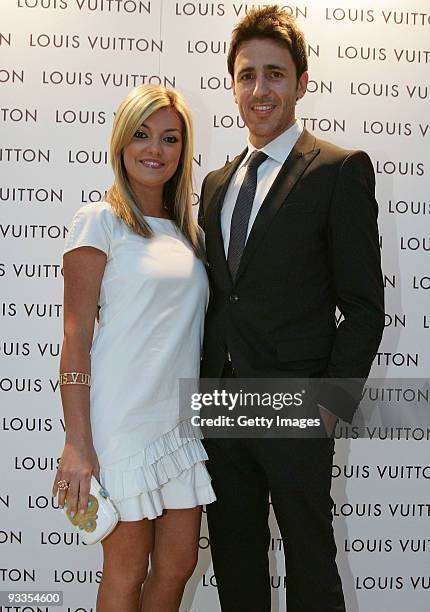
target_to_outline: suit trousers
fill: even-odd
[[[336,548],[332,525],[331,473],[334,450],[334,439],[260,438],[233,439],[227,438],[205,438],[204,444],[209,457],[207,465],[218,500],[206,507],[212,556],[222,612],[271,612],[271,584],[268,553],[271,537],[268,523],[269,507],[269,495],[283,541],[286,570],[286,599],[288,612],[346,612],[341,582],[336,564]],[[228,362],[223,373],[224,378],[234,376]]]

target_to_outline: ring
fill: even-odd
[[[66,490],[69,488],[69,484],[66,480],[62,479],[57,482],[58,488],[61,490]]]

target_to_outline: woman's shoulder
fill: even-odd
[[[89,218],[99,219],[110,218],[115,219],[116,215],[111,205],[105,200],[100,200],[102,201],[92,202],[82,205],[75,213],[77,216]]]
[[[80,207],[75,213],[71,224],[69,228],[64,253],[81,246],[93,246],[102,250],[107,253],[109,252],[110,244],[116,233],[116,228],[119,222],[119,220],[109,203],[105,201],[87,203]]]
[[[85,204],[76,211],[74,215],[72,224],[81,223],[92,225],[96,225],[100,224],[107,229],[112,230],[120,223],[120,221],[112,207],[107,201],[101,200],[102,201],[93,202]]]

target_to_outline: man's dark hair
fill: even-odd
[[[234,78],[234,64],[241,44],[252,39],[269,39],[284,45],[290,52],[296,68],[297,80],[308,69],[307,50],[304,35],[297,25],[295,18],[288,14],[278,6],[274,5],[266,7],[251,9],[247,14],[237,25],[233,31],[227,59],[228,70],[232,78]]]

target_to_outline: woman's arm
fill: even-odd
[[[90,247],[80,247],[66,253],[63,260],[64,280],[64,336],[60,364],[60,372],[77,372],[90,373],[90,352],[94,329],[94,324],[97,314],[100,288],[107,257],[103,251]],[[58,481],[63,479],[70,483],[67,491],[59,490],[59,506],[63,508],[66,495],[72,512],[76,513],[79,508],[82,513],[86,511],[90,486],[90,479],[92,474],[99,478],[99,465],[93,445],[89,409],[89,387],[84,385],[64,385],[60,387],[65,421],[65,444],[53,486],[53,496],[58,492]]]

